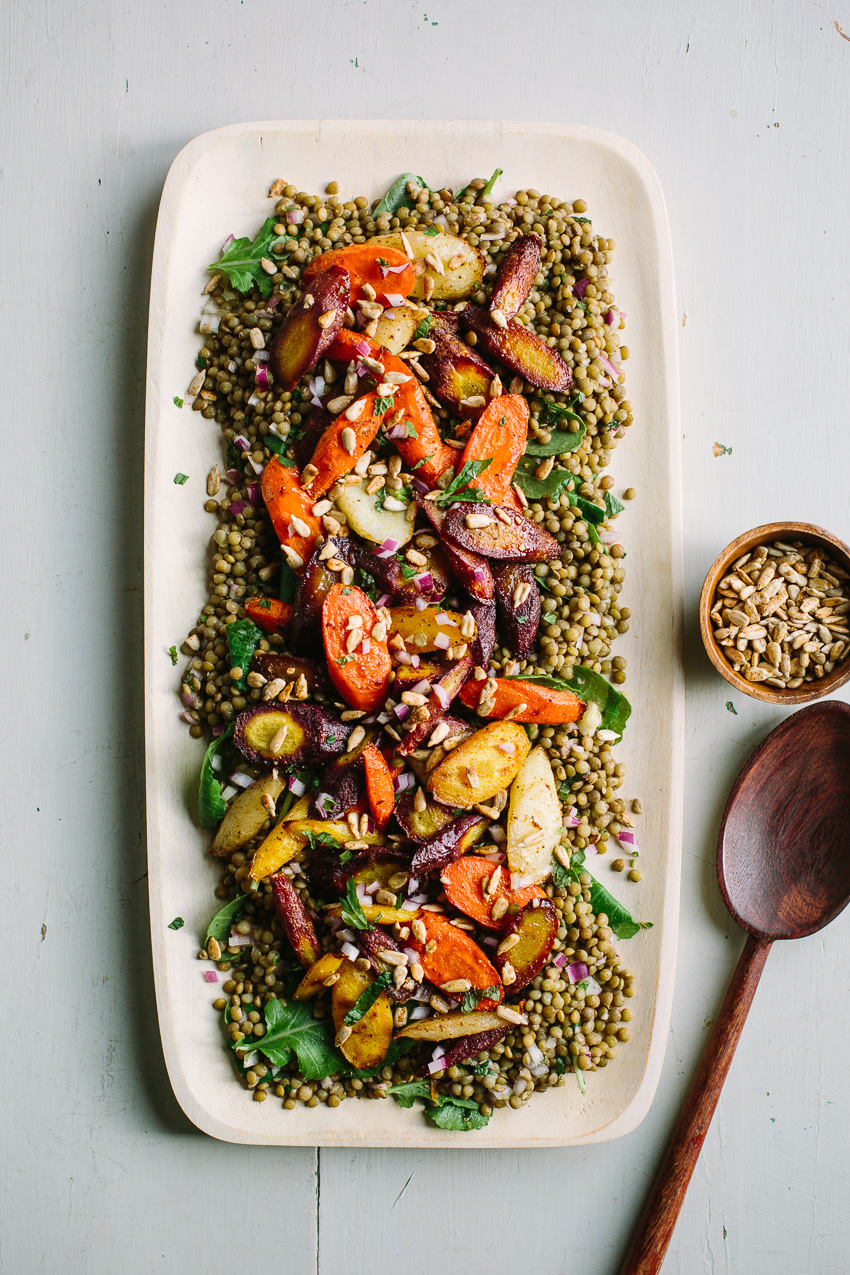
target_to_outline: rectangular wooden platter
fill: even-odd
[[[622,1136],[634,1129],[648,1111],[659,1080],[672,1003],[678,918],[683,754],[681,511],[675,301],[670,239],[662,191],[649,162],[627,141],[599,130],[563,125],[520,123],[356,121],[275,121],[223,127],[195,138],[175,159],[165,184],[157,226],[150,307],[146,423],[145,532],[146,775],[150,902],[157,1001],[164,1053],[174,1093],[191,1121],[213,1137],[234,1142],[277,1145],[487,1147],[580,1145]],[[623,603],[632,607],[631,628],[614,649],[627,658],[632,717],[616,756],[628,766],[623,795],[639,796],[646,812],[640,819],[642,882],[635,886],[609,872],[610,853],[594,870],[638,917],[654,924],[619,949],[638,980],[631,1040],[607,1068],[589,1076],[584,1096],[574,1082],[533,1097],[523,1109],[498,1111],[482,1131],[455,1134],[431,1126],[419,1109],[403,1110],[392,1101],[345,1101],[337,1108],[284,1110],[278,1099],[256,1104],[237,1082],[211,1002],[220,989],[205,982],[196,955],[212,912],[219,867],[204,854],[210,839],[193,825],[194,797],[202,751],[180,722],[175,670],[167,653],[194,624],[205,599],[208,545],[214,522],[204,510],[206,472],[221,459],[219,426],[173,401],[185,396],[200,342],[197,327],[207,263],[215,260],[227,234],[252,235],[274,207],[267,190],[278,176],[316,194],[335,179],[344,198],[377,197],[405,170],[454,189],[502,167],[496,196],[531,187],[567,200],[584,198],[598,232],[617,241],[612,271],[616,302],[628,316],[628,389],[636,420],[616,450],[612,470],[619,488],[632,484],[639,494],[617,521],[627,550]],[[178,471],[190,476],[182,487],[172,481]],[[178,930],[168,928],[177,915],[186,923]]]

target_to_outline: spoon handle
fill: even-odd
[[[695,1166],[718,1101],[771,945],[770,941],[760,940],[749,935],[729,986],[663,1164],[657,1176],[620,1275],[657,1275],[665,1256]]]

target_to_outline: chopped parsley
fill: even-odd
[[[405,438],[414,438],[418,439],[418,433],[412,421],[405,421]]]
[[[430,237],[437,236],[440,232],[439,228],[435,226],[428,226],[424,228],[424,234]]]
[[[394,404],[394,399],[392,395],[385,397],[380,397],[376,398],[373,411],[373,416],[378,416],[383,415],[391,409]]]
[[[344,667],[355,658],[354,654],[344,654],[339,657],[337,657],[336,662],[340,667]]]
[[[426,337],[430,329],[432,322],[431,315],[426,315],[418,325],[414,331],[411,339],[414,340]]]
[[[173,402],[178,408],[182,409],[184,402],[184,400],[180,397],[176,395],[173,399]]]
[[[339,844],[337,839],[329,833],[322,831],[305,830],[305,834],[311,849],[315,850],[318,845],[327,846],[337,849]]]
[[[183,927],[185,923],[183,917],[176,917],[169,923],[168,928],[172,930],[178,930]]]
[[[373,928],[366,918],[362,906],[358,897],[356,883],[353,877],[347,881],[345,894],[342,899],[341,910],[341,916],[345,924],[359,930],[369,930]]]
[[[483,495],[479,488],[468,485],[489,467],[492,462],[492,458],[487,458],[483,460],[471,460],[466,462],[456,476],[446,487],[436,499],[436,504],[443,505],[460,501],[466,501],[477,502],[483,500]]]
[[[175,485],[184,485],[188,480],[189,476],[185,474],[177,472],[174,477],[173,481]]]
[[[176,666],[178,662],[178,654],[176,646],[172,645],[168,651],[173,666]]]

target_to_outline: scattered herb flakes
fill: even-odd
[[[430,237],[437,236],[440,232],[439,228],[435,226],[428,226],[424,228],[424,234]]]
[[[183,398],[178,396],[173,397],[173,403],[180,409],[182,409],[184,402]]]
[[[357,894],[356,883],[353,878],[349,878],[341,905],[341,916],[345,924],[362,931],[369,930],[373,928],[366,919],[364,911]]]
[[[557,616],[551,613],[544,613],[542,617],[543,622],[547,624],[553,624],[557,622]]]
[[[177,472],[174,477],[173,481],[175,485],[183,485],[188,482],[189,476],[185,474]]]
[[[181,929],[185,923],[183,917],[177,916],[169,923],[168,928],[175,931]]]
[[[352,855],[351,851],[346,850],[342,852],[339,856],[339,861],[342,865],[346,863],[351,859]]]
[[[726,702],[725,706],[728,712],[734,715],[738,715],[737,710],[731,700]]]
[[[424,317],[413,332],[412,341],[426,337],[430,329],[432,321],[430,313]]]
[[[270,433],[263,436],[262,442],[270,451],[282,458],[288,443],[280,438],[276,435]]]
[[[173,666],[176,666],[178,662],[178,654],[176,646],[173,645],[169,648],[168,652]]]
[[[604,499],[605,511],[608,518],[616,517],[619,513],[623,511],[625,507],[623,503],[618,500],[609,490],[604,493]]]
[[[328,846],[337,849],[339,845],[339,840],[329,833],[319,830],[305,829],[304,831],[311,849],[315,850],[317,846]]]
[[[724,455],[731,454],[733,449],[718,442],[713,443],[713,454],[716,459]]]

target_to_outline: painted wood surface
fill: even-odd
[[[521,7],[501,0],[331,0],[307,4],[187,0],[166,5],[38,2],[1,9],[3,301],[5,700],[3,933],[10,960],[3,1060],[1,1267],[19,1272],[160,1272],[274,1262],[290,1275],[371,1270],[377,1254],[415,1275],[436,1267],[482,1275],[516,1266],[533,1275],[617,1270],[744,940],[725,914],[713,876],[714,837],[726,794],[750,749],[784,712],[731,695],[702,652],[695,618],[700,583],[719,549],[741,530],[778,518],[808,519],[848,539],[847,351],[849,4],[597,0],[597,4],[534,0]],[[622,1142],[552,1152],[294,1151],[219,1145],[192,1131],[170,1098],[156,1038],[145,905],[140,656],[141,436],[147,292],[156,206],[169,161],[191,136],[223,122],[316,116],[559,119],[611,129],[639,145],[659,172],[671,215],[681,314],[688,704],[687,783],[679,964],[673,1026],[657,1101],[642,1126]],[[850,1265],[847,1056],[850,921],[845,914],[825,934],[773,948],[664,1267],[672,1275],[845,1275]]]

